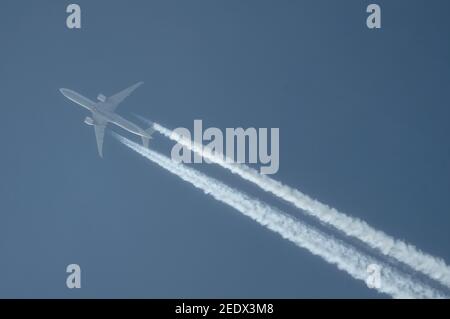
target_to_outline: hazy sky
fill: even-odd
[[[139,81],[146,82],[117,109],[126,118],[137,122],[130,114],[137,113],[172,128],[183,126],[192,129],[194,119],[202,119],[205,127],[280,127],[280,171],[273,177],[347,213],[365,220],[371,225],[450,262],[450,142],[450,59],[448,1],[363,1],[359,0],[325,1],[206,1],[76,1],[82,8],[82,30],[67,29],[65,8],[72,1],[0,1],[0,86],[2,123],[0,133],[3,149],[0,159],[0,297],[340,297],[384,297],[337,269],[204,194],[119,144],[109,135],[105,136],[103,160],[98,157],[93,129],[83,123],[87,111],[64,98],[57,89],[67,87],[94,99],[99,92],[109,96]],[[297,216],[297,210],[217,167],[197,164],[196,168]],[[367,4],[374,2],[382,6],[382,30],[370,30],[365,26]],[[77,262],[82,268],[82,289],[70,290],[66,287],[66,265]],[[153,149],[169,154],[173,143],[157,134],[152,142]],[[110,126],[113,130],[138,141],[136,137]]]

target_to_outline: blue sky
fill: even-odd
[[[135,1],[77,1],[82,10],[82,30],[68,30],[65,25],[67,1],[1,1],[0,6],[0,89],[3,122],[0,129],[3,151],[0,160],[1,179],[0,224],[0,297],[270,297],[385,298],[304,250],[298,248],[126,149],[107,134],[104,145],[104,159],[98,158],[93,130],[84,124],[85,110],[65,99],[57,88],[69,87],[93,99],[100,93],[110,95],[138,81],[146,82],[117,111],[129,120],[135,112],[170,127],[192,127],[194,119],[202,119],[205,127],[280,127],[280,171],[273,177],[374,226],[450,262],[449,236],[450,178],[449,109],[450,61],[448,1],[375,1],[382,6],[382,30],[373,31],[365,27],[367,1]],[[198,165],[194,167],[293,214],[295,209],[214,166]],[[82,289],[67,290],[65,267],[74,262],[82,268]],[[152,144],[155,149],[168,155],[173,144],[157,135]]]

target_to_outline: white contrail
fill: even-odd
[[[252,198],[218,181],[180,163],[176,163],[169,158],[139,145],[119,135],[114,133],[115,138],[133,150],[189,183],[200,189],[214,198],[230,206],[297,245],[306,249],[315,255],[320,256],[329,263],[334,264],[340,269],[346,272],[356,279],[365,281],[368,275],[367,270],[370,264],[376,264],[382,266],[380,284],[377,290],[397,298],[445,298],[444,294],[423,284],[413,282],[410,276],[401,273],[387,265],[383,265],[373,258],[362,254],[351,247],[326,235],[321,232],[303,224],[286,214],[258,200]]]
[[[393,258],[445,285],[450,288],[450,267],[446,265],[444,260],[433,256],[423,252],[412,245],[400,240],[394,238],[380,231],[373,228],[365,222],[357,218],[351,217],[331,207],[309,197],[298,190],[290,187],[265,175],[262,174],[246,165],[233,162],[233,159],[228,158],[222,154],[214,154],[211,150],[164,127],[157,123],[153,123],[154,128],[163,135],[192,151],[240,176],[244,179],[253,183],[265,191],[269,192],[280,198],[285,200],[291,203],[308,214],[317,218],[321,221],[330,225],[341,231],[346,235],[356,238],[385,255]],[[147,120],[139,116],[143,120]]]

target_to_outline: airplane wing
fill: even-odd
[[[139,82],[126,89],[122,90],[122,91],[111,96],[107,99],[108,103],[104,107],[109,111],[110,111],[114,112],[118,105],[124,100],[135,90],[140,86],[144,83],[143,82]]]
[[[93,115],[94,121],[94,127],[99,156],[103,158],[103,151],[102,153],[103,145],[104,133],[107,123],[107,122]]]

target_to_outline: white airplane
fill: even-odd
[[[151,136],[154,131],[153,127],[144,130],[135,124],[125,119],[116,113],[115,111],[119,104],[144,82],[140,82],[114,95],[107,97],[100,93],[97,98],[99,102],[95,102],[74,91],[69,89],[61,88],[60,91],[66,98],[82,106],[92,112],[92,117],[86,117],[84,121],[85,124],[94,126],[98,149],[100,157],[103,157],[103,144],[104,132],[106,125],[110,122],[124,129],[141,137],[144,146],[148,148],[149,141],[152,137]]]

